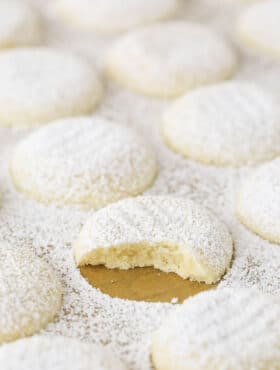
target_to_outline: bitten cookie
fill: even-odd
[[[102,264],[110,268],[127,269],[137,267],[152,266],[166,272],[174,272],[183,278],[211,283],[218,281],[228,268],[231,260],[233,247],[232,239],[225,225],[209,211],[190,200],[168,196],[144,196],[122,200],[94,213],[89,220],[85,223],[77,240],[74,244],[74,252],[77,265],[81,266],[89,264],[94,265]]]
[[[175,13],[179,6],[179,0],[128,0],[78,0],[59,0],[54,3],[53,14],[64,22],[75,27],[86,30],[94,30],[101,33],[113,33],[127,30],[131,28],[171,17]]]

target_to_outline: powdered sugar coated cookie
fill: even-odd
[[[260,167],[256,170],[241,184],[241,188],[238,190],[237,197],[236,212],[237,216],[244,225],[257,234],[266,239],[273,242],[280,243],[280,159],[275,159],[275,160]]]
[[[162,130],[166,143],[170,148],[188,158],[209,164],[238,166],[244,164],[259,162],[276,157],[280,152],[280,110],[278,102],[270,95],[254,84],[235,81],[237,82],[226,82],[197,89],[174,102],[163,115],[163,125]]]
[[[30,4],[23,0],[0,0],[0,48],[7,48],[26,45],[31,45],[39,43],[42,37],[41,22],[39,14],[36,11]]]
[[[112,33],[126,30],[130,28],[162,19],[168,18],[174,14],[179,6],[179,0],[129,0],[79,0],[58,0],[55,4],[54,9],[54,13],[65,22],[82,29],[91,30],[95,30],[102,33]]]
[[[88,207],[98,208],[125,197],[137,195],[150,186],[156,176],[157,166],[154,154],[145,142],[132,130],[110,122],[100,117],[81,117],[66,119],[54,122],[33,133],[19,144],[15,151],[11,165],[11,171],[14,182],[18,189],[38,200],[45,203],[54,202],[62,205],[67,204],[81,205]]]
[[[0,349],[0,366],[1,370],[73,370],[123,370],[126,368],[115,355],[105,347],[100,346],[89,343],[84,343],[76,339],[72,339],[64,337],[54,336],[47,337],[39,336],[33,336],[35,337],[22,339],[14,343],[3,345]]]
[[[237,34],[241,42],[246,46],[252,49],[271,56],[280,57],[280,26],[279,22],[280,16],[280,2],[277,0],[270,0],[266,1],[262,1],[252,5],[241,14],[237,23]]]
[[[203,84],[212,83],[227,78],[233,74],[237,64],[236,56],[224,38],[205,26],[195,23],[180,21],[172,21],[142,28],[121,37],[112,47],[109,51],[106,62],[106,71],[108,76],[120,84],[137,92],[144,94],[163,98],[181,95],[187,90]]]
[[[154,364],[157,370],[187,370],[191,369],[208,370],[226,369],[231,370],[261,370],[268,369],[275,370],[279,369],[280,355],[279,347],[280,339],[279,321],[280,311],[280,301],[278,297],[268,296],[256,290],[238,289],[223,289],[204,292],[188,299],[167,318],[154,336],[152,347],[152,356]]]
[[[13,125],[20,126],[22,125],[29,126],[50,121],[54,119],[66,116],[71,116],[91,112],[101,97],[102,89],[99,79],[93,67],[84,60],[67,52],[64,52],[49,48],[24,48],[2,52],[0,56],[0,125],[8,126]]]
[[[14,340],[21,337],[31,335],[46,326],[54,317],[60,308],[62,291],[60,283],[53,271],[47,264],[28,249],[24,248],[18,249],[2,242],[0,244],[0,269],[1,273],[0,286],[0,343]],[[1,370],[4,368],[0,365]]]

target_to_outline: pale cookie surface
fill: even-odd
[[[234,73],[237,63],[236,56],[231,48],[223,38],[207,27],[196,23],[180,21],[172,21],[162,24],[158,24],[142,28],[121,37],[112,47],[107,55],[106,68],[107,75],[121,85],[140,93],[161,98],[172,97],[182,94],[187,90],[203,84],[212,83],[227,78]]]
[[[157,166],[154,154],[143,140],[133,130],[116,124],[99,117],[80,117],[60,120],[51,123],[32,134],[21,142],[15,150],[11,165],[11,171],[14,182],[18,189],[41,202],[53,202],[61,204],[75,204],[88,207],[99,208],[107,204],[128,196],[138,195],[151,185],[157,173]]]
[[[46,122],[61,117],[81,114],[91,112],[101,97],[102,88],[94,68],[82,59],[69,53],[49,48],[25,48],[6,51],[0,54],[0,125],[9,126],[14,125],[19,126],[23,125],[28,126]]]
[[[14,340],[18,338],[31,335],[43,328],[52,320],[60,308],[62,297],[61,285],[53,271],[48,265],[27,248],[18,249],[2,242],[0,243],[0,273],[1,277],[0,282],[0,343]]]
[[[280,2],[277,0],[272,0],[268,1],[262,1],[251,6],[242,13],[238,19],[236,32],[239,39],[248,47],[265,54],[277,57],[280,57],[280,25],[279,21],[280,17]]]
[[[225,82],[211,86],[199,88],[178,99],[164,114],[162,132],[167,145],[173,150],[186,157],[209,164],[224,165],[231,165],[235,166],[264,161],[280,154],[280,106],[272,96],[253,84],[242,82]]]
[[[0,0],[0,48],[7,48],[25,45],[32,45],[40,42],[42,35],[40,16],[37,13],[28,3],[23,0]]]
[[[275,159],[275,160],[262,166],[256,170],[242,183],[237,195],[236,214],[240,221],[251,230],[262,237],[272,242],[280,243],[280,159]]]
[[[220,289],[201,293],[188,299],[167,318],[153,337],[152,350],[152,360],[157,370],[247,370],[279,370],[280,358],[280,330],[279,326],[280,306],[280,298],[267,295],[255,290],[239,289]]]
[[[166,196],[143,196],[141,197],[125,199],[100,210],[93,214],[83,227],[78,239],[74,245],[75,260],[79,266],[89,264],[95,265],[102,264],[108,267],[126,269],[136,267],[153,266],[165,272],[174,272],[184,278],[212,283],[218,281],[229,266],[232,255],[232,239],[225,225],[221,222],[209,211],[190,200]]]
[[[0,366],[1,370],[86,370],[124,370],[125,366],[120,361],[113,353],[104,347],[95,345],[90,343],[84,343],[76,339],[72,339],[60,336],[52,336],[48,337],[37,336],[18,340],[17,342],[4,345],[0,348]]]
[[[174,14],[179,6],[179,0],[125,0],[78,0],[58,0],[54,5],[54,13],[65,22],[82,29],[93,30],[104,33],[110,33],[122,31],[158,20],[168,18]]]

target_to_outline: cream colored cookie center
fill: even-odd
[[[75,258],[78,266],[91,265],[104,265],[109,268],[129,269],[137,267],[147,267],[152,266],[164,272],[173,272],[185,279],[189,279],[210,284],[216,282],[218,278],[216,274],[211,271],[203,262],[196,260],[192,254],[185,251],[178,245],[171,243],[159,243],[151,246],[149,243],[141,242],[143,243],[118,245],[107,248],[97,248],[84,255],[78,242],[75,249]]]

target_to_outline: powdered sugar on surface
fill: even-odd
[[[89,285],[76,268],[73,260],[71,243],[76,237],[90,212],[69,208],[58,209],[53,206],[45,206],[28,199],[15,191],[10,179],[8,165],[15,144],[32,130],[0,128],[0,191],[2,195],[0,214],[0,237],[16,248],[27,246],[32,247],[38,255],[51,264],[62,280],[64,292],[63,307],[55,322],[49,325],[43,334],[48,335],[54,333],[77,338],[94,343],[111,344],[115,352],[134,370],[150,370],[149,350],[151,334],[159,325],[166,313],[175,308],[173,304],[134,302],[110,298]],[[98,112],[108,118],[134,128],[143,134],[155,150],[160,164],[159,174],[153,186],[145,193],[150,194],[171,194],[190,198],[209,208],[226,223],[234,239],[235,249],[232,267],[218,286],[253,287],[275,295],[280,295],[280,249],[278,245],[270,244],[247,230],[233,217],[235,194],[240,182],[252,171],[254,167],[244,167],[237,169],[206,166],[184,159],[168,150],[164,144],[159,131],[161,114],[169,102],[145,98],[121,89],[108,82],[106,93]],[[202,21],[229,35],[232,30],[234,17],[239,13],[238,1],[206,0],[187,0],[183,2],[180,18]],[[100,67],[104,52],[113,38],[77,33],[60,28],[54,24],[52,29],[48,28],[46,44],[74,50],[85,55]],[[271,91],[280,99],[280,91],[277,76],[279,76],[280,64],[269,60],[255,57],[242,51],[241,66],[236,78],[253,80]],[[244,141],[239,145],[247,145]]]

